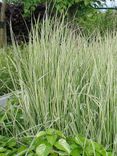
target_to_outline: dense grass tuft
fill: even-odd
[[[117,81],[117,33],[110,34],[108,33],[102,38],[98,33],[96,39],[91,39],[91,43],[88,43],[87,39],[84,37],[75,33],[75,31],[69,29],[69,26],[63,22],[51,21],[47,20],[42,24],[41,28],[38,28],[38,23],[33,30],[28,45],[24,45],[22,48],[19,46],[14,44],[13,57],[9,58],[15,69],[15,73],[9,68],[9,72],[13,82],[15,90],[19,89],[21,93],[19,100],[23,115],[23,129],[27,130],[32,127],[31,132],[36,133],[39,129],[54,128],[61,130],[68,135],[80,133],[83,135],[93,139],[100,143],[113,148],[117,153]]]

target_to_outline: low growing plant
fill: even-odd
[[[2,136],[0,136],[0,155],[3,156],[27,156],[71,156],[111,156],[113,155],[112,152],[108,152],[103,146],[92,141],[79,135],[77,135],[73,137],[65,137],[62,132],[57,130],[51,129],[47,129],[47,130],[39,132],[35,137],[24,137],[18,140],[14,138],[9,138]]]

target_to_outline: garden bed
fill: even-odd
[[[0,135],[5,137],[7,141],[6,142],[2,141],[1,146],[2,155],[4,155],[8,152],[15,151],[14,156],[20,148],[23,148],[24,156],[30,154],[40,156],[46,156],[50,154],[55,156],[59,155],[78,156],[78,152],[80,151],[79,156],[109,156],[117,156],[117,127],[116,123],[117,119],[117,100],[116,96],[117,90],[117,80],[116,82],[117,74],[116,70],[117,62],[117,51],[116,53],[117,45],[117,32],[112,33],[108,32],[102,37],[99,32],[95,34],[95,38],[90,38],[90,43],[86,37],[69,28],[69,24],[64,21],[64,17],[59,20],[54,18],[53,20],[47,19],[44,20],[41,26],[37,23],[32,29],[28,44],[19,45],[13,42],[12,46],[6,48],[0,49],[1,53],[0,68],[1,95],[19,90],[21,91],[20,97],[13,93],[14,97],[9,99],[5,107],[0,107]],[[52,128],[62,131],[66,137],[57,136],[62,133],[54,130],[47,131]],[[15,140],[11,146],[6,143],[15,138]],[[23,142],[22,138],[28,138],[29,142]],[[38,144],[33,144],[36,138]],[[78,138],[81,136],[80,141]],[[23,144],[26,148],[22,147]],[[4,97],[2,101],[4,102]]]

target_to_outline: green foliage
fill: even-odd
[[[84,1],[81,1],[77,4],[79,5],[73,5],[69,10],[69,20],[74,20],[76,23],[76,27],[80,27],[82,31],[85,35],[90,35],[94,33],[95,32],[99,32],[103,35],[108,31],[115,31],[115,30],[117,27],[117,15],[116,10],[108,10],[105,12],[100,11],[102,10],[94,9],[90,4],[92,3],[88,3],[87,6],[85,2],[84,4]],[[97,3],[100,5],[102,5],[99,2]]]
[[[52,1],[48,0],[19,0],[21,1],[15,0],[6,0],[10,3],[23,3],[24,5],[24,7],[25,15],[29,15],[30,11],[32,10],[32,11],[34,10],[36,5],[40,3],[44,3],[48,4],[52,3],[52,5],[54,5],[58,12],[61,13],[62,13],[67,10],[74,5],[78,5],[80,4],[81,6],[81,3],[83,7],[89,6],[92,2],[96,2],[96,4],[100,4],[102,2],[100,1],[104,1],[106,0],[50,0]]]
[[[66,137],[61,133],[63,132],[53,129],[48,129],[44,131],[40,131],[35,137],[25,137],[18,139],[12,138],[8,138],[4,136],[0,136],[0,155],[7,156],[16,156],[14,155],[23,156],[63,156],[83,156],[81,155],[88,156],[94,156],[92,155],[101,156],[111,156],[113,155],[112,152],[108,152],[103,146],[89,139],[83,137],[79,135],[77,135],[73,137]]]
[[[66,13],[67,17],[69,17],[69,20],[73,20],[75,16],[75,19],[77,26],[81,27],[84,33],[86,34],[90,34],[94,31],[96,31],[100,30],[100,31],[103,35],[106,31],[107,30],[111,30],[115,28],[117,24],[117,16],[112,14],[114,13],[109,11],[106,13],[101,13],[100,11],[96,10],[91,7],[91,4],[94,3],[100,6],[102,1],[105,2],[105,0],[55,0],[33,0],[20,0],[22,1],[14,0],[10,0],[7,2],[23,3],[24,7],[24,14],[25,16],[29,16],[30,12],[35,10],[35,8],[38,3],[42,3],[48,6],[52,5],[54,5],[55,10],[59,13]]]
[[[97,4],[98,6],[102,4],[101,3],[102,1],[105,2],[105,0],[50,0],[52,1],[48,0],[20,0],[22,1],[15,0],[11,0],[8,2],[23,3],[24,7],[24,15],[27,16],[32,12],[30,11],[34,11],[37,4],[39,3],[43,3],[47,4],[47,6],[53,5],[55,9],[58,13],[66,13],[67,17],[69,17],[69,20],[73,20],[75,16],[75,19],[77,26],[81,27],[84,33],[86,34],[90,34],[94,31],[96,31],[100,30],[100,31],[103,35],[106,31],[107,30],[111,30],[115,28],[117,24],[117,16],[112,14],[114,13],[109,11],[106,13],[102,13],[99,11],[92,8],[91,5],[93,3]]]
[[[5,51],[2,49],[0,49],[0,95],[2,95],[9,92],[9,87],[10,89],[14,87],[13,86],[10,76],[8,72],[7,64]],[[7,48],[7,55],[8,53],[7,57],[9,55],[10,56],[9,48]],[[10,65],[10,68],[12,68],[12,65]]]

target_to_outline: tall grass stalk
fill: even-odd
[[[117,153],[117,81],[117,35],[115,32],[112,34],[107,34],[102,38],[98,33],[96,39],[93,39],[89,44],[85,37],[79,35],[69,28],[69,24],[64,24],[64,19],[62,22],[49,20],[45,20],[41,26],[41,28],[37,25],[33,28],[28,45],[24,45],[23,48],[14,44],[13,56],[10,60],[15,68],[16,74],[9,68],[9,72],[11,76],[15,89],[20,88],[21,92],[21,96],[19,100],[23,113],[24,123],[24,130],[37,126],[36,131],[31,130],[35,133],[39,130],[39,126],[43,129],[51,127],[62,130],[67,134],[72,135],[78,133],[80,133],[95,140],[99,143],[112,147]]]

